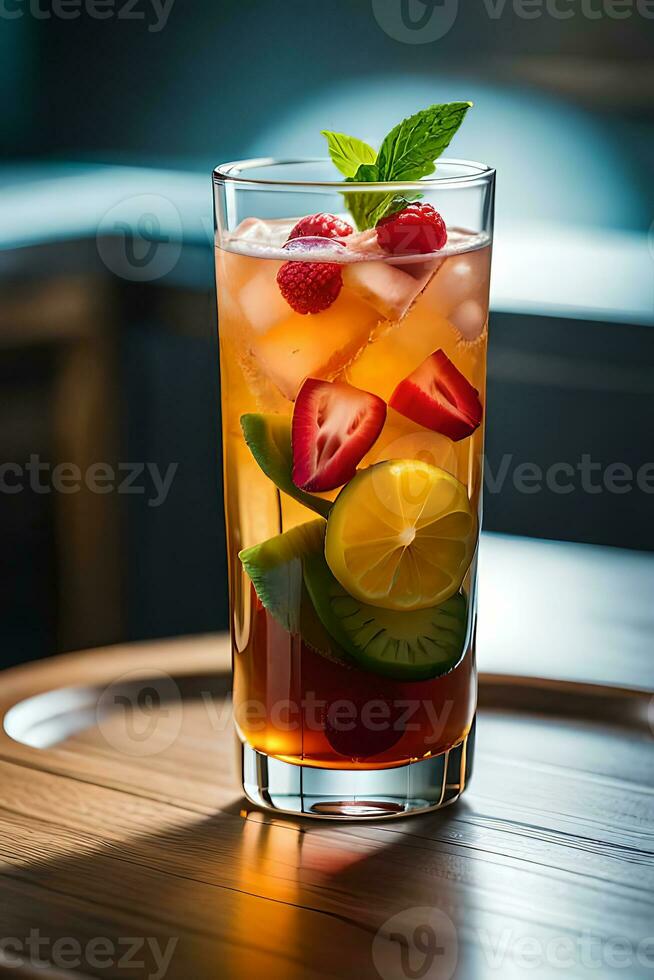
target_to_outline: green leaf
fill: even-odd
[[[369,192],[354,191],[344,194],[346,203],[359,229],[363,230],[374,227],[379,218],[396,210],[400,210],[405,206],[403,198],[394,192]],[[379,182],[380,178],[376,164],[362,164],[349,182]]]
[[[433,105],[402,121],[385,138],[380,148],[376,163],[380,179],[389,181],[418,180],[432,173],[436,167],[434,162],[449,145],[472,104],[468,101]]]
[[[353,177],[362,164],[371,164],[375,161],[377,154],[373,148],[363,141],[349,135],[325,130],[321,134],[327,139],[329,153],[334,164],[347,179]]]
[[[296,487],[292,479],[293,460],[292,455],[290,421],[282,416],[267,414],[252,413],[241,416],[240,421],[245,440],[254,458],[262,470],[275,484],[278,488],[324,518],[328,516],[331,506],[330,501],[309,494]]]
[[[379,182],[381,178],[376,162],[371,163],[363,163],[359,166],[352,179],[357,182]]]
[[[380,219],[403,209],[411,202],[420,199],[423,195],[418,193],[405,196],[394,193],[372,192],[364,192],[359,191],[344,194],[347,205],[359,229],[363,230],[374,227]]]
[[[381,212],[396,195],[379,192],[370,192],[352,191],[343,195],[347,206],[357,226],[360,231],[373,227],[375,223],[373,216],[377,211]]]
[[[456,102],[444,104],[435,104],[402,121],[386,136],[377,155],[369,145],[344,134],[322,131],[328,140],[330,154],[335,164],[344,174],[348,182],[371,183],[419,180],[435,171],[435,161],[449,145],[472,103],[468,102]],[[359,231],[374,227],[379,220],[403,208],[410,202],[421,198],[422,194],[402,195],[391,192],[353,191],[342,195]]]
[[[380,201],[369,216],[370,227],[374,227],[381,219],[405,208],[413,201],[420,199],[424,195],[418,194],[413,194],[406,196],[392,194],[390,195],[385,195],[384,199]]]

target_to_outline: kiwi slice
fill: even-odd
[[[467,621],[467,606],[464,596],[458,593],[436,607],[413,611],[399,612],[365,604],[347,593],[332,574],[321,552],[314,552],[304,557],[304,580],[315,609],[324,627],[339,645],[364,669],[396,680],[411,681],[430,679],[446,674],[459,663],[465,648]]]
[[[286,417],[270,414],[251,413],[241,416],[240,421],[245,440],[254,458],[267,477],[273,481],[278,488],[308,508],[326,518],[331,508],[331,502],[307,493],[294,485],[292,478],[293,462],[290,421]]]
[[[240,552],[239,557],[264,607],[286,631],[292,634],[299,634],[304,642],[314,650],[328,658],[342,663],[347,659],[326,631],[316,614],[303,582],[303,559],[312,554],[323,555],[326,523],[323,519],[318,519],[298,526],[290,530]]]

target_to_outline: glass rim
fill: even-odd
[[[266,189],[275,188],[282,190],[301,189],[313,190],[326,189],[344,193],[359,191],[417,190],[428,188],[467,187],[485,184],[495,176],[496,170],[485,163],[457,158],[440,158],[437,164],[453,165],[468,169],[469,173],[452,176],[431,176],[422,180],[371,182],[356,182],[344,179],[330,181],[299,180],[243,176],[243,172],[265,167],[326,163],[331,163],[330,157],[285,158],[261,157],[228,162],[216,166],[213,171],[213,178],[218,184]]]

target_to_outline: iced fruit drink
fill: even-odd
[[[449,227],[445,245],[429,255],[408,257],[385,251],[374,230],[356,234],[343,218],[319,214],[310,222],[244,220],[216,252],[219,311],[226,500],[233,616],[235,717],[240,738],[262,753],[289,762],[336,769],[381,769],[427,758],[463,741],[471,728],[475,711],[473,566],[479,526],[484,418],[490,246],[485,236]]]
[[[432,105],[397,124],[376,148],[348,134],[323,130],[331,159],[281,162],[262,160],[220,166],[214,176],[224,467],[234,671],[234,712],[246,796],[260,805],[292,813],[339,818],[390,816],[443,806],[461,795],[471,772],[476,700],[475,642],[476,560],[481,511],[486,355],[494,172],[481,164],[439,159],[472,105],[459,102]]]

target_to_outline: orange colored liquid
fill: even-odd
[[[285,761],[337,769],[391,767],[439,754],[464,739],[472,724],[476,700],[473,623],[469,623],[467,652],[456,668],[441,678],[411,682],[391,680],[317,653],[298,636],[288,634],[262,606],[238,558],[238,553],[316,517],[314,513],[279,491],[261,470],[244,442],[239,419],[244,413],[261,412],[292,416],[293,400],[306,376],[344,381],[388,400],[396,385],[440,348],[485,400],[486,356],[490,246],[466,250],[462,240],[461,251],[435,263],[391,266],[389,277],[381,261],[343,265],[344,287],[334,304],[321,314],[302,316],[293,312],[280,295],[275,278],[282,261],[217,249],[225,487],[234,660],[234,707],[238,734],[254,748]],[[390,409],[384,429],[359,468],[392,458],[418,458],[451,472],[466,488],[474,510],[479,512],[482,478],[483,424],[468,438],[457,442],[422,427]],[[474,615],[474,562],[463,583],[471,620]],[[417,282],[415,297],[404,290],[407,280],[393,276],[393,269],[409,269]]]

